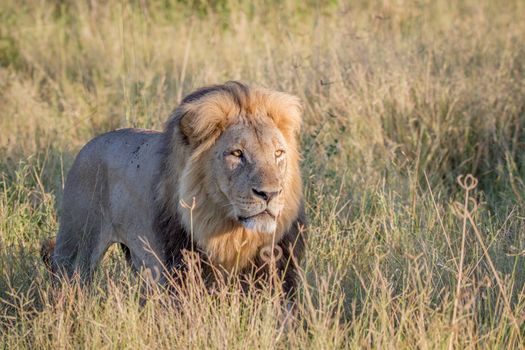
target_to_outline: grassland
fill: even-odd
[[[525,337],[525,3],[521,1],[307,1],[168,1],[148,2],[3,0],[0,4],[0,342],[5,349],[84,348],[231,348],[393,348],[524,348]],[[283,326],[281,305],[270,292],[243,298],[236,289],[226,285],[210,298],[196,282],[178,304],[161,292],[141,306],[139,282],[115,250],[104,262],[91,289],[81,289],[74,282],[54,289],[38,254],[41,240],[56,233],[64,178],[79,148],[94,135],[119,127],[160,128],[182,96],[198,86],[238,79],[297,94],[304,103],[303,152],[302,168],[310,227],[309,243],[301,277],[297,319]],[[465,190],[455,179],[471,172],[479,181],[476,188]]]

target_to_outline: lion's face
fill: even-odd
[[[216,197],[221,205],[229,207],[227,211],[231,219],[236,220],[249,230],[271,234],[275,232],[278,218],[282,211],[284,202],[282,197],[284,181],[287,175],[287,144],[282,134],[271,121],[256,124],[248,123],[239,123],[230,127],[219,137],[212,153],[213,157],[210,177],[214,179],[218,193]]]

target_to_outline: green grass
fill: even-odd
[[[0,3],[0,340],[4,348],[329,348],[525,348],[525,103],[525,4],[521,1],[346,1],[198,1],[130,2],[5,0]],[[178,304],[164,293],[156,293],[141,307],[141,280],[127,267],[116,250],[107,256],[91,288],[81,290],[75,282],[54,288],[38,254],[43,239],[56,233],[64,178],[79,148],[95,135],[119,127],[160,128],[183,95],[200,86],[238,79],[299,95],[304,105],[302,168],[310,227],[307,255],[302,267],[297,319],[282,325],[283,310],[272,292],[244,298],[234,286],[222,286],[214,297],[204,293],[198,281],[191,283]],[[471,219],[456,215],[454,202],[462,208],[466,195],[455,179],[471,172],[480,182],[469,194],[478,205]]]

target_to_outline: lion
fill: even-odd
[[[95,137],[81,149],[70,170],[65,184],[59,230],[55,242],[44,244],[42,254],[49,262],[54,273],[71,277],[76,274],[83,280],[89,280],[108,248],[114,243],[121,244],[134,269],[151,271],[155,280],[166,283],[166,272],[185,269],[185,252],[194,252],[211,265],[227,273],[267,273],[270,259],[281,276],[283,290],[289,295],[296,289],[297,267],[303,253],[306,225],[299,162],[300,158],[298,140],[301,124],[301,106],[298,97],[231,80],[224,84],[201,88],[187,95],[170,116],[163,132],[140,129],[120,129]]]

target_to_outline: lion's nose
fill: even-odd
[[[260,189],[252,188],[253,193],[258,197],[261,198],[267,202],[270,202],[272,198],[273,198],[278,195],[282,192],[282,189],[275,190],[271,191],[273,190],[267,191],[269,190],[264,190]]]

